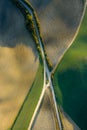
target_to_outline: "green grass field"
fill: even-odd
[[[73,44],[67,52],[59,65],[56,72],[55,71],[54,77],[54,81],[53,79],[55,93],[56,95],[57,103],[62,105],[62,106],[65,111],[75,122],[81,129],[82,130],[87,130],[87,8],[85,14],[85,15],[83,20],[78,34]]]
[[[41,93],[43,85],[44,78],[43,75],[44,77],[43,70],[44,72],[43,68],[43,64],[41,61],[36,75],[36,78],[32,85],[31,89],[28,94],[20,110],[14,123],[11,129],[12,130],[27,130],[28,127],[30,122],[35,109]]]

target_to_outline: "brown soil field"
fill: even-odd
[[[61,56],[63,55],[67,48],[70,44],[75,34],[79,24],[83,11],[84,3],[83,5],[83,0],[41,0],[43,1],[37,0],[39,1],[33,0],[29,0],[32,4],[36,10],[38,17],[40,21],[41,31],[43,39],[47,53],[50,59],[54,66],[59,61]]]

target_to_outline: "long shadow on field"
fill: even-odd
[[[14,5],[13,4],[11,1],[12,0],[1,0],[0,3],[0,46],[7,47],[14,47],[18,44],[22,44],[21,43],[32,48],[32,49],[35,54],[35,46],[33,41],[31,36],[27,30],[26,30],[24,17],[23,16],[19,9]],[[31,43],[33,42],[33,44]]]

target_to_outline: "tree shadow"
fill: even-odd
[[[33,40],[33,38],[26,28],[25,25],[25,21],[23,16],[20,11],[11,1],[12,0],[1,0],[0,3],[0,46],[5,47],[14,47],[19,44],[24,44],[26,46],[31,47],[34,54],[36,55],[36,49],[35,44]]]

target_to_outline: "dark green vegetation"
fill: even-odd
[[[57,70],[54,75],[53,83],[55,84],[54,88],[56,96],[57,102],[57,103],[62,105],[63,108],[75,122],[82,130],[87,130],[87,8],[85,14],[85,15],[83,20],[78,34],[74,42],[74,43],[69,50],[65,55],[58,67]]]
[[[43,78],[43,73],[44,69],[43,71],[43,66],[42,62],[41,62],[38,69],[36,76],[36,78],[33,83],[31,89],[28,94],[20,110],[14,123],[11,129],[12,130],[27,130],[28,127],[30,122],[35,109],[39,99],[42,89],[44,77]]]

